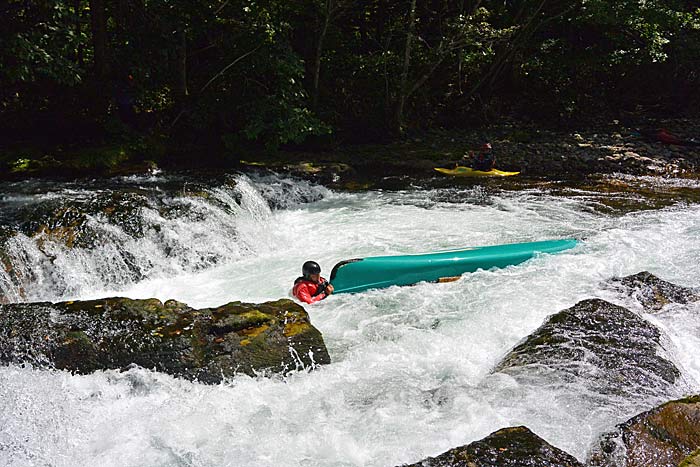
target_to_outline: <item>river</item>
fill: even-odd
[[[70,247],[44,234],[17,233],[5,239],[5,249],[22,278],[0,271],[0,290],[8,301],[82,299],[119,295],[134,298],[176,299],[197,308],[237,301],[260,302],[287,296],[304,260],[318,260],[326,276],[337,261],[362,256],[427,252],[461,247],[576,237],[582,244],[558,255],[543,255],[517,266],[468,274],[457,281],[337,295],[307,308],[313,324],[323,333],[333,364],[281,377],[237,377],[215,387],[189,382],[140,368],[81,376],[17,366],[0,366],[0,464],[10,466],[393,466],[421,460],[483,437],[505,426],[525,425],[547,441],[583,460],[601,432],[662,401],[700,391],[700,305],[672,305],[653,315],[604,284],[607,279],[647,270],[666,280],[689,287],[700,287],[700,203],[671,199],[652,210],[634,190],[622,194],[551,182],[509,186],[498,182],[449,184],[442,182],[412,183],[400,189],[344,192],[274,175],[234,175],[202,188],[189,180],[163,175],[123,178],[108,188],[99,184],[33,185],[27,181],[3,188],[0,201],[4,229],[15,230],[32,210],[49,202],[89,203],[117,192],[137,193],[148,201],[130,212],[139,233],[135,236],[127,222],[98,213],[87,216],[85,231],[94,239],[88,247]],[[526,384],[491,370],[512,347],[543,323],[547,316],[593,296],[621,304],[647,317],[664,332],[665,354],[682,370],[683,378],[663,400],[641,395],[633,399],[588,393],[579,380],[564,385],[542,379]],[[659,180],[618,176],[611,181],[639,187],[639,192],[675,189],[698,193],[699,182],[676,179]],[[624,197],[624,210],[609,200]]]

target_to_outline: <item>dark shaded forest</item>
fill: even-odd
[[[0,151],[11,153],[26,147],[61,148],[96,146],[122,141],[147,146],[155,141],[167,148],[205,148],[213,152],[288,147],[318,148],[338,144],[389,141],[411,132],[438,128],[454,130],[492,124],[506,118],[557,127],[624,111],[691,116],[700,106],[700,8],[696,0],[533,0],[467,1],[317,0],[295,1],[261,0],[218,0],[209,2],[172,0],[12,0],[3,3],[0,44]]]

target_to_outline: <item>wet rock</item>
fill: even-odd
[[[349,180],[356,176],[356,172],[355,167],[347,163],[328,161],[324,162],[303,159],[305,160],[294,160],[290,161],[280,160],[252,161],[241,161],[241,164],[251,169],[281,173],[297,178],[311,181],[325,185],[333,186],[341,180]]]
[[[53,303],[46,302],[0,305],[0,362],[26,364],[85,373],[106,369],[121,369],[134,364],[184,378],[210,383],[216,383],[239,372],[251,375],[261,371],[284,372],[331,362],[320,332],[310,324],[308,315],[302,307],[290,300],[254,304],[234,302],[216,308],[194,309],[173,300],[162,303],[158,299],[135,300],[124,298],[109,298],[100,300]]]
[[[513,349],[496,367],[494,371],[507,373],[519,378],[545,378],[556,384],[568,385],[576,381],[595,393],[615,395],[634,398],[640,395],[663,394],[681,374],[673,363],[659,355],[661,334],[658,329],[628,309],[595,298],[581,302],[552,316],[539,328]]]
[[[126,164],[119,165],[111,168],[107,172],[109,176],[126,176],[150,174],[159,171],[157,163],[151,160],[142,161]]]
[[[591,455],[588,463],[590,467],[673,467],[680,466],[687,467],[700,465],[700,395],[670,402],[636,416],[624,423],[619,425],[616,430],[603,436],[599,446]]]
[[[693,290],[663,280],[659,278],[647,271],[644,271],[639,273],[621,278],[615,278],[610,281],[614,288],[636,299],[646,308],[653,310],[659,310],[669,303],[676,303],[685,304],[700,300],[700,294]]]
[[[478,441],[453,449],[433,458],[429,458],[406,467],[520,467],[524,466],[533,467],[583,467],[583,465],[572,456],[551,445],[524,426],[501,429]]]
[[[679,465],[679,467],[700,467],[700,449],[699,449],[695,451],[690,455],[683,460]]]
[[[68,247],[92,248],[101,243],[101,235],[91,226],[95,219],[102,219],[121,228],[131,236],[140,237],[144,235],[144,227],[139,221],[138,211],[142,208],[150,205],[151,201],[145,193],[134,191],[119,191],[103,190],[79,195],[71,199],[58,197],[33,205],[22,214],[22,219],[18,226],[19,231],[30,237],[40,237],[40,244],[46,241],[57,241]]]

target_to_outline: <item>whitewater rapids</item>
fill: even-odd
[[[682,370],[683,378],[665,400],[700,391],[700,305],[673,305],[649,316],[633,301],[603,286],[606,279],[647,270],[668,281],[691,287],[700,287],[700,204],[679,203],[663,209],[611,214],[597,209],[593,197],[555,195],[543,189],[504,191],[475,187],[341,193],[294,180],[238,176],[235,188],[212,188],[209,200],[193,200],[198,217],[149,220],[162,226],[158,232],[132,241],[96,217],[97,228],[112,229],[114,242],[103,246],[104,251],[72,251],[55,246],[53,272],[43,275],[29,298],[33,300],[85,299],[117,295],[135,298],[178,299],[196,308],[220,305],[230,301],[261,302],[287,296],[304,260],[318,260],[326,276],[337,261],[354,257],[425,252],[463,247],[573,237],[583,240],[575,249],[555,255],[542,255],[522,265],[470,274],[453,283],[420,285],[333,296],[308,309],[313,324],[321,331],[334,363],[316,370],[272,378],[239,376],[218,386],[207,386],[136,368],[123,372],[107,371],[85,376],[13,366],[0,367],[0,465],[11,466],[46,465],[57,466],[396,466],[430,457],[479,439],[506,426],[524,425],[554,445],[583,460],[600,433],[664,400],[587,397],[582,384],[524,386],[506,375],[489,373],[502,356],[552,314],[593,296],[629,307],[660,327],[667,341],[664,352]],[[103,263],[105,251],[117,259],[120,247],[145,260],[138,275]],[[33,239],[20,236],[13,246],[31,259]],[[203,251],[214,252],[217,261],[201,260]],[[35,275],[40,274],[42,262],[34,256]],[[157,241],[171,241],[167,252]],[[155,211],[146,209],[139,215],[156,216]]]

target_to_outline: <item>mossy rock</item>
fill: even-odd
[[[254,304],[234,302],[215,308],[195,310],[182,303],[170,300],[164,304],[156,299],[135,300],[123,298],[107,298],[98,300],[51,303],[29,303],[0,305],[0,360],[9,363],[23,363],[84,373],[107,369],[122,369],[134,364],[170,374],[213,384],[239,373],[254,375],[260,372],[286,372],[331,362],[320,332],[309,323],[308,314],[301,306],[290,300]]]
[[[700,295],[697,291],[674,284],[661,279],[647,271],[644,271],[639,273],[621,278],[615,278],[610,281],[615,288],[636,299],[646,308],[653,310],[659,310],[669,303],[676,303],[685,304],[700,300]]]
[[[90,218],[96,216],[107,220],[110,224],[117,225],[125,232],[134,237],[143,237],[146,227],[139,222],[138,210],[151,204],[151,200],[146,194],[135,191],[112,191],[107,190],[103,193],[86,198],[73,200],[59,199],[53,199],[33,205],[21,214],[19,230],[27,236],[40,236],[40,245],[47,241],[55,241],[65,244],[68,248],[79,247],[89,248],[99,244],[100,233],[90,226]]]
[[[432,457],[405,467],[556,467],[584,467],[577,459],[563,451],[551,445],[524,426],[501,429],[480,440],[461,447],[452,449],[436,457]]]
[[[679,465],[678,467],[700,467],[700,449],[698,449],[685,458]]]
[[[621,465],[628,467],[675,467],[680,465],[686,467],[700,465],[700,396],[694,396],[663,404],[651,410],[638,415],[620,425],[613,431],[602,436],[599,446],[592,453],[588,463],[589,467],[614,467]]]
[[[519,378],[546,378],[556,384],[568,384],[575,380],[597,393],[637,397],[641,394],[652,395],[664,394],[681,374],[672,362],[658,354],[661,347],[661,333],[657,328],[628,309],[596,298],[581,302],[550,317],[544,324],[508,353],[493,371],[507,373]]]

